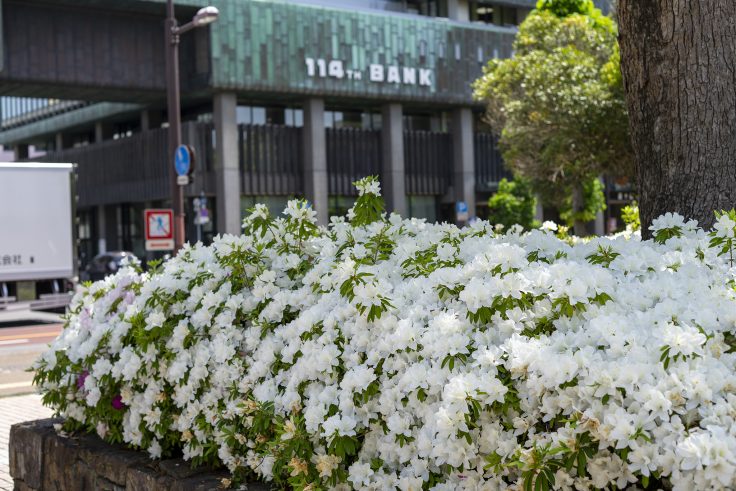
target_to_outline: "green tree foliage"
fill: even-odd
[[[604,187],[599,179],[594,178],[584,182],[582,188],[584,206],[576,212],[573,209],[572,196],[567,197],[561,207],[560,212],[560,216],[568,226],[573,226],[577,222],[585,223],[594,220],[598,211],[606,210]]]
[[[638,203],[635,201],[628,205],[622,208],[622,219],[625,225],[633,231],[638,231],[641,227],[640,217]]]
[[[484,68],[484,75],[474,83],[474,97],[487,103],[487,120],[499,135],[501,149],[506,163],[515,173],[529,180],[534,190],[544,197],[545,203],[564,211],[566,202],[570,203],[576,233],[583,233],[584,223],[581,219],[589,208],[584,201],[586,187],[603,173],[630,175],[633,160],[628,131],[628,120],[625,106],[615,23],[595,8],[590,0],[541,0],[521,25],[514,43],[515,57],[508,59],[494,59]]]
[[[538,222],[535,219],[535,212],[537,201],[529,183],[522,178],[518,178],[512,181],[510,181],[504,178],[500,181],[497,193],[490,198],[488,203],[489,209],[489,221],[494,224],[501,224],[507,228],[515,224],[519,224],[527,230],[538,226]]]
[[[538,11],[549,11],[559,17],[566,17],[573,14],[593,15],[593,3],[587,0],[538,0],[536,7]]]

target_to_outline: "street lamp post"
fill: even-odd
[[[181,143],[180,89],[178,52],[180,35],[192,29],[210,24],[217,19],[219,12],[217,8],[210,6],[200,9],[191,21],[179,27],[175,15],[173,0],[167,0],[167,18],[165,24],[165,47],[168,120],[169,124],[168,139],[169,147],[167,164],[171,175],[171,192],[174,215],[173,229],[174,233],[174,250],[179,251],[185,242],[185,222],[183,186],[177,183],[177,176],[173,168],[173,159],[177,148]]]

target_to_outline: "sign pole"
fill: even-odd
[[[165,51],[166,55],[167,83],[168,128],[169,156],[167,164],[171,177],[171,187],[172,207],[174,211],[173,229],[174,233],[174,252],[179,251],[185,242],[185,224],[183,187],[177,183],[177,176],[171,164],[174,160],[176,151],[181,141],[180,94],[178,49],[179,45],[179,34],[177,30],[177,23],[175,16],[173,0],[167,0],[167,18],[165,24]]]

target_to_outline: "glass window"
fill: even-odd
[[[430,131],[431,127],[431,119],[430,115],[407,115],[409,114],[403,116],[404,130],[409,131]]]
[[[335,127],[340,128],[363,128],[362,115],[360,112],[342,112],[339,124],[336,118]]]
[[[362,114],[362,127],[366,129],[381,129],[382,125],[382,115],[379,113],[374,113],[366,112]]]
[[[85,267],[94,256],[96,248],[93,235],[96,235],[95,225],[96,219],[96,208],[77,212],[78,222],[78,236],[79,242],[78,251],[80,262],[80,267]]]
[[[409,131],[424,131],[445,132],[449,131],[449,117],[447,113],[443,112],[442,113],[432,114],[410,114],[404,115],[404,130]]]
[[[494,13],[495,7],[490,4],[481,4],[476,5],[474,10],[471,15],[471,20],[492,24],[494,23]]]
[[[441,0],[298,0],[303,3],[307,3],[332,6],[344,8],[362,8],[409,13],[417,15],[436,16],[446,16],[445,1]]]
[[[270,124],[281,125],[285,124],[285,110],[282,108],[267,108],[265,111],[265,120],[266,124]]]
[[[266,123],[266,109],[263,107],[252,107],[252,124],[262,125]]]
[[[522,22],[529,10],[510,6],[502,5],[484,0],[477,0],[469,2],[470,12],[470,20],[476,22],[480,22],[502,26],[517,26]]]
[[[237,106],[236,111],[236,120],[237,124],[252,124],[252,107],[248,106]]]
[[[303,126],[303,109],[293,109],[287,108],[285,111],[285,124],[288,126],[299,127]]]
[[[328,199],[328,214],[330,217],[335,216],[345,216],[347,212],[354,204],[355,198],[350,196],[335,195],[331,195]]]
[[[415,218],[425,218],[429,222],[437,222],[437,197],[432,195],[428,196],[410,195],[408,197],[409,212],[409,216]]]
[[[440,2],[437,0],[404,0],[404,12],[420,15],[436,17],[441,15]]]
[[[303,120],[302,111],[299,109],[294,110],[281,107],[272,107],[244,106],[239,105],[236,109],[236,118],[237,124],[245,124],[260,125],[269,124],[278,125],[303,126]]]
[[[244,106],[238,106],[236,109],[236,120],[238,124],[254,124],[261,125],[266,124],[267,119],[266,114],[266,108],[262,107]]]
[[[124,203],[116,207],[118,240],[122,250],[133,252],[133,254],[140,258],[145,257],[146,253],[145,248],[143,226],[144,205],[140,203]]]
[[[326,128],[331,128],[335,126],[335,112],[333,111],[325,111],[324,114],[324,124]]]
[[[140,127],[139,124],[128,122],[124,123],[117,123],[114,125],[113,134],[112,138],[115,140],[132,136],[135,133],[140,131]]]
[[[247,210],[254,207],[257,204],[265,204],[272,216],[279,216],[286,207],[289,200],[295,198],[290,196],[277,196],[257,195],[255,196],[241,196],[241,218],[245,218],[248,214]]]
[[[381,125],[381,117],[380,113],[374,113],[367,111],[354,110],[350,111],[336,111],[326,110],[324,114],[325,127],[330,128],[347,128],[380,129]]]

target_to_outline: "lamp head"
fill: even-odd
[[[217,19],[219,15],[219,11],[216,7],[212,6],[208,6],[200,9],[195,15],[192,20],[195,27],[199,27],[207,25],[213,22]]]

